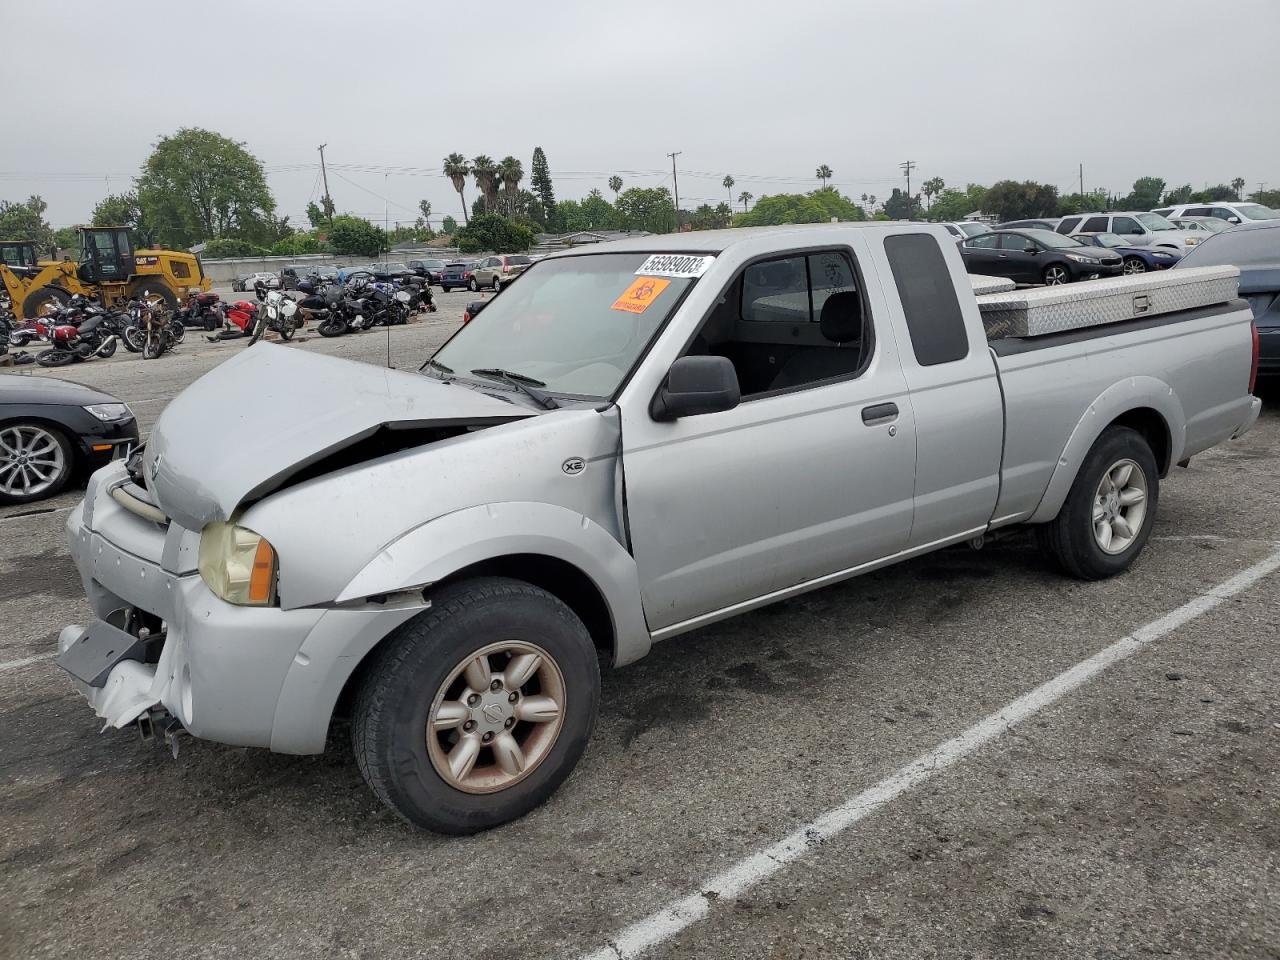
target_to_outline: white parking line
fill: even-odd
[[[48,660],[56,656],[56,653],[49,653],[12,661],[0,662],[0,673],[5,672]]]
[[[697,891],[624,928],[599,949],[585,956],[585,960],[632,960],[710,915],[713,902],[733,901],[796,860],[820,850],[822,845],[913,787],[934,776],[1092,679],[1110,666],[1125,659],[1193,619],[1209,611],[1280,568],[1280,549],[1265,559],[1121,639],[1008,704],[863,792],[821,815],[765,849],[757,851],[706,881]]]

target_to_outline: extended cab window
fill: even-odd
[[[1065,234],[1070,234],[1080,222],[1082,218],[1076,217],[1069,217],[1065,219],[1055,228],[1058,233]]]
[[[977,249],[993,249],[998,246],[1000,235],[994,232],[977,236],[970,239],[965,242],[965,246]]]
[[[1105,216],[1096,216],[1088,218],[1082,228],[1082,232],[1109,232],[1109,218]]]
[[[968,336],[952,277],[935,237],[925,234],[900,234],[885,238],[884,245],[901,302],[916,360],[923,367],[964,359],[969,353]]]
[[[1122,235],[1142,235],[1145,231],[1135,218],[1118,216],[1113,218],[1113,226],[1111,232]]]
[[[853,260],[845,251],[815,251],[750,263],[726,288],[684,354],[711,354],[727,357],[734,365],[744,399],[860,374],[872,352],[872,327]]]

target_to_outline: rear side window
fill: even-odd
[[[1060,222],[1055,231],[1061,234],[1070,234],[1080,222],[1082,218],[1076,217],[1069,217]]]
[[[1082,228],[1082,232],[1108,232],[1109,228],[1109,218],[1104,216],[1091,217],[1087,220]]]
[[[967,356],[969,349],[968,337],[953,281],[938,244],[934,238],[925,234],[903,234],[886,237],[884,246],[902,304],[915,358],[920,365],[929,366],[960,360]]]

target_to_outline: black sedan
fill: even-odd
[[[436,259],[428,259],[424,260],[409,260],[406,264],[421,277],[426,278],[429,284],[440,284],[446,264],[444,260]]]
[[[85,475],[138,443],[138,425],[128,406],[112,396],[75,383],[45,377],[0,375],[0,504],[21,504],[55,495],[77,474]]]
[[[1083,244],[1074,239],[1048,230],[1026,229],[1022,230],[999,230],[969,238],[958,246],[969,273],[1008,278],[1020,283],[1056,285],[1084,279],[1119,275],[1124,267],[1122,257],[1108,250]]]

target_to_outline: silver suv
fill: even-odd
[[[469,289],[475,292],[484,287],[490,287],[496,292],[501,289],[502,285],[512,280],[532,264],[532,259],[525,255],[503,255],[483,258],[474,268],[469,283]]]
[[[1070,235],[1085,233],[1114,233],[1125,239],[1132,247],[1166,247],[1184,252],[1200,242],[1200,236],[1181,230],[1159,214],[1144,212],[1108,212],[1110,213],[1077,215],[1064,217],[1055,229],[1059,233]]]

